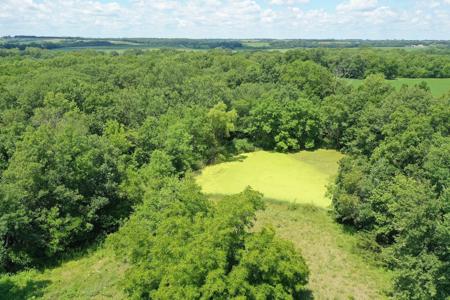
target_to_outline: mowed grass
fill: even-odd
[[[326,186],[337,172],[338,162],[343,155],[333,150],[320,150],[312,152],[303,151],[295,154],[286,154],[261,151],[245,154],[233,161],[206,167],[196,179],[204,193],[228,195],[238,193],[248,186],[263,193],[266,197],[291,202],[313,204],[324,208],[330,206],[330,200],[325,196]]]
[[[418,84],[422,82],[426,82],[430,89],[433,95],[438,97],[443,95],[450,91],[450,78],[400,78],[393,80],[387,80],[392,86],[398,89],[403,85],[407,85],[412,86]],[[355,79],[344,79],[349,82],[354,86],[357,87],[362,84],[363,80]]]
[[[124,278],[127,265],[116,260],[111,250],[104,248],[100,248],[90,253],[67,261],[56,267],[47,269],[43,271],[32,270],[21,272],[12,276],[0,276],[0,299],[16,300],[31,299],[46,299],[50,300],[59,299],[126,299],[119,282]]]

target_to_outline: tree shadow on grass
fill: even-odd
[[[0,279],[0,300],[16,300],[33,299],[38,298],[43,296],[43,292],[44,288],[50,284],[50,280],[37,280],[27,279],[25,283],[20,285],[14,282],[9,278]]]
[[[311,290],[307,289],[306,289],[301,292],[300,293],[296,299],[301,300],[313,300],[314,298],[313,292]]]
[[[240,155],[236,155],[226,156],[225,159],[220,163],[227,162],[242,162],[248,157],[244,154],[238,154]]]

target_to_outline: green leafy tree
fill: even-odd
[[[219,141],[223,141],[230,137],[231,133],[235,131],[236,127],[237,113],[235,110],[227,111],[227,107],[225,103],[220,102],[214,106],[208,113],[208,117],[210,120],[214,133],[216,137]]]
[[[327,96],[332,94],[336,85],[335,79],[331,73],[325,68],[311,61],[301,62],[303,61],[296,61],[287,65],[283,71],[281,77],[284,82],[294,85],[311,97],[318,97],[322,99]]]
[[[167,179],[166,184],[159,188],[148,190],[142,206],[112,241],[119,255],[123,255],[132,262],[126,281],[126,289],[132,299],[160,299],[177,298],[200,299],[227,299],[231,297],[254,299],[265,298],[292,299],[297,298],[304,289],[308,276],[308,267],[290,243],[279,241],[271,230],[264,230],[259,233],[249,233],[255,217],[255,212],[264,206],[260,194],[249,189],[238,195],[227,197],[213,207],[200,192],[199,187],[189,180],[179,182],[175,179]]]
[[[115,229],[120,221],[120,217],[127,213],[127,200],[118,196],[117,190],[121,175],[118,170],[114,147],[99,137],[88,133],[84,116],[69,112],[55,123],[50,121],[26,132],[3,175],[0,187],[2,198],[0,202],[1,236],[4,247],[3,263],[9,269],[19,266],[25,266],[53,256],[71,247],[82,244],[100,232],[106,232]]]

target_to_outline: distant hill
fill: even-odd
[[[366,47],[389,48],[417,48],[421,49],[429,47],[450,48],[450,41],[446,40],[371,40],[349,39],[340,40],[334,39],[244,39],[196,39],[174,38],[116,38],[112,39],[102,38],[65,37],[49,36],[16,35],[18,36],[5,36],[0,39],[0,48],[23,50],[28,47],[32,47],[45,49],[98,48],[118,49],[129,48],[164,48],[187,49],[214,49],[219,48],[236,50],[273,49],[316,48],[353,48]]]

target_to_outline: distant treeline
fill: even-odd
[[[289,61],[301,60],[306,61],[310,60],[325,67],[335,75],[342,78],[363,79],[372,74],[383,74],[386,79],[405,78],[450,78],[450,55],[444,51],[408,51],[401,49],[392,49],[388,50],[372,49],[367,49],[299,49],[288,51],[286,55]]]
[[[129,38],[103,39],[74,37],[36,36],[19,35],[13,37],[7,36],[2,38],[3,42],[0,41],[0,48],[4,48],[11,49],[16,48],[23,50],[28,47],[32,47],[46,49],[51,49],[89,47],[123,47],[174,48],[207,49],[223,48],[228,49],[280,49],[303,48],[349,48],[372,47],[415,47],[419,48],[433,46],[443,48],[450,48],[450,41],[446,40],[371,40],[349,39],[344,40],[330,39],[294,39],[284,40],[270,39],[252,40],[224,39],[204,39],[164,38]]]
[[[386,79],[405,78],[450,78],[450,50],[431,48],[426,50],[410,51],[403,49],[391,49],[363,48],[351,49],[301,48],[287,51],[283,58],[289,62],[297,60],[306,61],[312,61],[326,68],[337,77],[356,79],[363,79],[372,74],[383,74]],[[235,49],[239,46],[239,42],[231,45],[232,41],[216,40],[204,40],[204,44],[191,44],[194,40],[180,40],[152,39],[152,47],[161,48],[169,42],[174,46],[167,49],[173,48],[177,45],[184,45],[183,48],[199,47],[196,49],[218,48]],[[146,40],[129,39],[121,41],[129,43],[125,45],[117,45],[105,40],[89,41],[72,41],[71,46],[89,49],[89,47],[114,46],[108,49],[124,49],[126,53],[143,54],[146,47],[141,46]],[[14,50],[0,49],[0,57],[11,56],[31,56],[39,58],[55,55],[55,52],[41,50],[40,47],[27,47],[22,50]],[[142,44],[132,44],[137,41]]]
[[[20,50],[24,50],[29,47],[45,49],[52,49],[90,47],[116,47],[120,48],[124,47],[131,48],[136,47],[159,48],[178,48],[201,49],[213,49],[217,48],[234,49],[243,48],[243,44],[239,41],[235,40],[220,40],[206,39],[202,40],[186,39],[115,39],[111,40],[103,39],[92,39],[70,38],[46,37],[20,36],[15,36],[17,37],[4,39],[4,43],[0,43],[0,48],[12,49],[16,48]]]
[[[75,47],[102,47],[115,46],[112,42],[99,40],[97,41],[85,41],[63,42],[59,43],[55,42],[47,42],[49,41],[37,42],[36,41],[30,42],[21,43],[13,42],[7,42],[3,44],[0,44],[0,48],[9,49],[15,49],[24,50],[27,48],[37,48],[50,50],[55,49]]]

